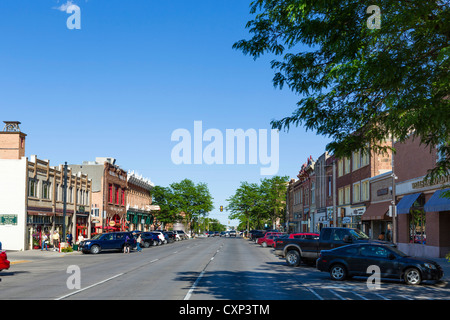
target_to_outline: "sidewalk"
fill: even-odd
[[[35,250],[13,251],[5,250],[7,255],[8,260],[11,262],[11,265],[42,260],[63,257],[66,255],[80,254],[82,253],[77,251],[64,253],[64,252],[53,251],[53,249],[46,250],[42,251],[39,249]]]

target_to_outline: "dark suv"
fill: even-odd
[[[102,251],[109,250],[123,250],[125,243],[126,236],[128,235],[131,243],[130,245],[133,249],[136,245],[136,240],[133,236],[131,232],[114,232],[110,233],[97,234],[93,238],[84,240],[79,244],[80,248],[83,253],[88,253],[97,254]]]

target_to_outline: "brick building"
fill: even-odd
[[[442,190],[449,190],[450,178],[448,177],[433,181],[424,181],[428,170],[434,168],[439,156],[436,148],[431,148],[421,144],[420,139],[413,136],[403,143],[395,143],[394,170],[395,174],[398,178],[396,185],[398,248],[410,255],[415,256],[442,257],[450,251],[450,199],[441,197]]]
[[[71,164],[70,167],[78,171],[88,174],[92,181],[92,202],[91,207],[92,233],[98,233],[106,231],[123,231],[128,229],[127,221],[127,172],[116,165],[116,159],[108,157],[97,157],[95,161],[84,161],[81,165]]]
[[[391,170],[392,166],[391,151],[381,155],[367,149],[358,152],[354,152],[351,157],[341,159],[337,159],[337,174],[336,178],[337,198],[337,220],[338,226],[342,226],[363,229],[361,218],[370,204],[370,178]]]
[[[129,171],[127,175],[127,188],[128,192],[127,201],[127,220],[130,231],[136,230],[145,231],[149,231],[154,221],[153,211],[155,211],[155,206],[152,206],[152,200],[151,191],[155,185],[150,180],[138,175],[133,172]]]

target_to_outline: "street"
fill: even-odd
[[[42,256],[47,255],[46,259],[17,260],[15,253],[9,253],[8,257],[13,263],[10,269],[0,272],[0,299],[77,300],[324,300],[448,300],[450,296],[450,288],[446,274],[442,283],[427,282],[419,286],[408,286],[398,281],[381,281],[381,289],[369,290],[365,278],[355,278],[341,282],[331,281],[328,273],[320,272],[313,266],[288,267],[285,262],[274,255],[271,248],[264,248],[240,237],[234,238],[212,237],[186,240],[145,249],[141,252],[133,251],[129,254],[114,252],[103,252],[96,255],[78,253],[64,254],[48,252],[35,252]],[[69,266],[79,266],[81,287],[73,289],[68,287],[68,279],[72,275],[68,270]]]

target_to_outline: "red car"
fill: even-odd
[[[274,238],[285,234],[286,233],[278,232],[267,232],[262,238],[258,238],[257,243],[264,247],[271,246],[273,246]]]
[[[6,252],[0,252],[0,271],[6,269],[6,270],[10,268],[10,261],[7,260],[7,257]]]

